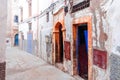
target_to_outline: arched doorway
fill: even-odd
[[[14,38],[14,46],[18,46],[19,44],[19,40],[18,36],[20,35],[16,34]]]
[[[59,30],[59,45],[58,43],[59,47],[59,51],[58,49],[59,53],[59,56],[57,56],[61,59],[58,59],[58,62],[63,63],[63,34],[62,29],[62,25],[60,25]]]
[[[64,59],[64,51],[63,47],[64,43],[65,31],[62,24],[59,22],[58,22],[55,27],[54,30],[54,31],[53,35],[55,40],[54,39],[55,53],[55,63],[63,63]]]

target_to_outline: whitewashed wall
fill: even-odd
[[[51,33],[52,35],[53,21],[52,11],[49,11],[49,20],[47,23],[46,20],[47,22],[46,18],[47,20],[46,16],[47,18],[46,12],[47,10],[45,11],[44,11],[42,16],[40,16],[39,21],[39,56],[40,56],[45,60],[51,63],[52,62],[52,45],[51,47],[52,43],[51,42],[49,48],[51,51],[48,53],[47,50],[46,45],[47,47],[46,40],[46,36],[50,36],[48,37],[52,38]],[[47,54],[51,54],[50,55],[48,58],[47,55]],[[49,8],[48,11],[49,10],[50,10]]]
[[[28,3],[26,0],[22,0],[20,1],[19,2],[19,7],[22,7],[23,9],[23,22],[20,22],[19,25],[19,32],[23,32],[24,37],[24,41],[21,41],[22,40],[20,35],[19,37],[21,43],[19,44],[22,45],[23,44],[25,46],[21,46],[25,48],[21,48],[24,50],[27,51],[27,34],[29,30],[29,26],[28,23],[31,22],[32,24],[31,29],[33,30],[31,30],[33,34],[33,53],[31,53],[35,55],[36,53],[36,46],[37,32],[37,26],[38,28],[37,23],[37,19],[34,17],[38,15],[38,8],[39,10],[38,6],[39,7],[37,3],[39,1],[37,0],[34,1],[32,0],[32,16],[29,16],[29,12]],[[19,21],[21,20],[21,13],[19,9],[19,18],[20,16]]]
[[[5,46],[6,48],[5,44],[6,40],[5,41],[6,35],[7,21],[7,13],[8,15],[7,10],[7,0],[5,0],[2,2],[1,0],[0,1],[1,2],[3,3],[0,3],[0,16],[1,14],[0,18],[0,22],[1,20],[0,25],[0,46],[1,44],[0,49],[0,63],[4,63],[5,61]],[[0,66],[2,66],[1,64]],[[1,75],[1,74],[0,73],[0,75]],[[0,77],[0,79],[1,79],[1,78]]]
[[[107,51],[108,58],[107,59],[107,69],[102,69],[94,65],[93,68],[93,76],[94,80],[114,80],[114,79],[118,80],[120,79],[119,74],[120,76],[120,68],[117,66],[120,66],[120,62],[119,64],[120,58],[120,37],[119,39],[120,34],[119,29],[120,29],[119,25],[120,26],[119,22],[120,20],[120,11],[118,10],[120,6],[119,3],[120,1],[118,0],[102,0],[96,1],[98,0],[92,0],[90,4],[92,5],[89,8],[78,11],[75,13],[71,14],[67,14],[65,19],[66,31],[66,39],[71,40],[72,36],[73,35],[69,33],[72,33],[72,24],[71,22],[72,18],[78,18],[86,16],[91,16],[92,18],[92,28],[93,44],[93,48],[96,48],[100,50],[104,50]],[[77,0],[73,3],[76,4],[81,0]],[[71,62],[66,62],[67,64],[71,65]],[[67,67],[68,69],[71,67]],[[105,37],[100,37],[103,36]]]
[[[72,42],[72,19],[74,18],[78,18],[86,16],[91,16],[92,18],[92,30],[93,44],[93,48],[96,48],[102,50],[106,50],[107,52],[108,58],[107,69],[105,70],[100,68],[95,65],[93,67],[93,74],[94,80],[112,80],[117,79],[115,80],[120,80],[120,76],[119,78],[120,72],[120,68],[117,66],[120,66],[120,62],[119,64],[120,58],[120,31],[119,33],[120,27],[120,13],[119,9],[120,5],[119,6],[120,1],[118,0],[92,0],[91,3],[90,7],[83,10],[81,10],[76,13],[73,13],[71,16],[71,13],[67,13],[65,17],[66,36],[66,40]],[[37,33],[37,29],[39,29],[38,36],[39,34],[39,53],[38,55],[47,61],[46,43],[46,39],[45,36],[49,36],[52,30],[53,26],[53,18],[52,13],[53,12],[49,11],[49,22],[46,22],[46,12],[44,11],[39,18],[39,28],[36,27],[36,19],[32,19],[32,26],[33,34],[36,35]],[[27,35],[28,27],[27,23],[23,23],[21,24],[20,25],[19,30],[24,32],[25,39],[27,39]],[[72,66],[72,62],[67,62],[67,61],[65,62],[66,70],[71,73],[72,67],[69,66]],[[24,10],[23,9],[24,14],[24,19],[27,19],[28,15],[28,13],[27,7],[25,5],[28,3],[24,2],[23,5],[25,7]],[[33,9],[36,10],[31,14],[35,15],[37,9]],[[74,2],[74,4],[77,4],[80,0]],[[52,56],[50,60],[52,61]],[[105,37],[101,37],[102,35]],[[34,38],[35,39],[36,39],[35,35]],[[104,38],[105,38],[107,39],[105,40]],[[40,5],[39,8],[40,10]],[[56,11],[58,10],[57,8]],[[27,12],[25,12],[24,11],[27,11]],[[103,34],[105,33],[106,35]],[[71,51],[72,53],[72,48]],[[51,46],[50,48],[52,48]],[[36,4],[36,1],[35,2]]]
[[[107,51],[108,59],[107,64],[107,68],[106,70],[99,68],[96,66],[93,67],[94,71],[94,79],[97,80],[118,80],[120,79],[119,74],[120,76],[120,68],[117,66],[120,66],[119,60],[120,56],[119,54],[120,54],[119,50],[120,50],[119,48],[120,42],[119,43],[120,37],[119,39],[120,34],[119,32],[120,26],[119,28],[120,24],[119,25],[120,18],[119,20],[120,15],[120,11],[117,9],[120,7],[119,3],[120,1],[118,0],[100,0],[98,1],[94,0],[92,1],[91,2],[91,11],[93,19],[93,37],[94,39],[97,38],[95,39],[97,40],[93,40],[93,47],[97,46],[99,48],[97,49],[105,50]],[[106,36],[104,34],[105,32]],[[97,36],[94,35],[97,34]],[[105,37],[100,37],[103,36]],[[105,39],[106,37],[106,41]],[[96,43],[97,41],[97,45]]]
[[[120,22],[119,24],[120,20],[120,11],[118,10],[120,6],[120,4],[119,6],[120,0],[110,0],[108,1],[106,0],[107,2],[103,9],[105,9],[107,11],[106,14],[106,19],[108,24],[109,30],[109,40],[110,38],[109,44],[110,46],[108,48],[108,52],[110,52],[109,55],[110,72],[110,79],[112,80],[117,79],[115,80],[120,80],[120,75],[119,77],[120,73],[120,66],[119,68],[120,64],[120,36],[119,38],[120,34],[120,30],[119,32],[120,28]]]

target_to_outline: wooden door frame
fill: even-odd
[[[56,54],[60,55],[58,54],[60,53],[58,49],[58,52],[56,52],[56,45],[60,46],[59,45],[59,42],[57,42],[58,40],[58,38],[57,38],[59,34],[59,28],[61,24],[62,30],[63,35],[62,33],[63,39],[63,44],[64,46],[65,34],[66,36],[66,31],[63,20],[61,22],[57,22],[54,27],[53,30],[53,46],[51,47],[53,47],[52,60],[53,64],[57,63],[56,62]],[[63,53],[63,64],[64,62],[64,51]],[[58,48],[59,48],[59,47],[58,46]]]
[[[72,44],[73,48],[73,52],[72,50],[73,54],[72,53],[73,58],[73,68],[72,66],[73,70],[73,75],[78,75],[77,70],[77,66],[78,68],[77,64],[76,49],[76,38],[77,34],[76,36],[77,26],[84,23],[87,23],[88,31],[88,80],[93,80],[93,68],[92,70],[93,64],[93,60],[92,45],[92,20],[91,16],[84,16],[86,17],[82,17],[73,19],[72,25],[73,24],[72,28],[73,32],[73,42],[72,40],[73,46]]]

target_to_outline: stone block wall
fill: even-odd
[[[120,56],[116,55],[117,54],[112,54],[110,57],[110,80],[120,80]]]
[[[0,80],[5,80],[5,67],[6,63],[4,62],[5,63],[0,63]]]

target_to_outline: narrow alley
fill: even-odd
[[[77,80],[75,79],[69,75],[63,72],[56,68],[57,67],[52,66],[41,59],[30,54],[24,51],[19,50],[17,47],[12,48],[8,47],[6,50],[6,64],[7,62],[6,67],[6,80]]]
[[[120,6],[120,0],[0,0],[0,80],[120,80],[120,11],[118,10]]]

